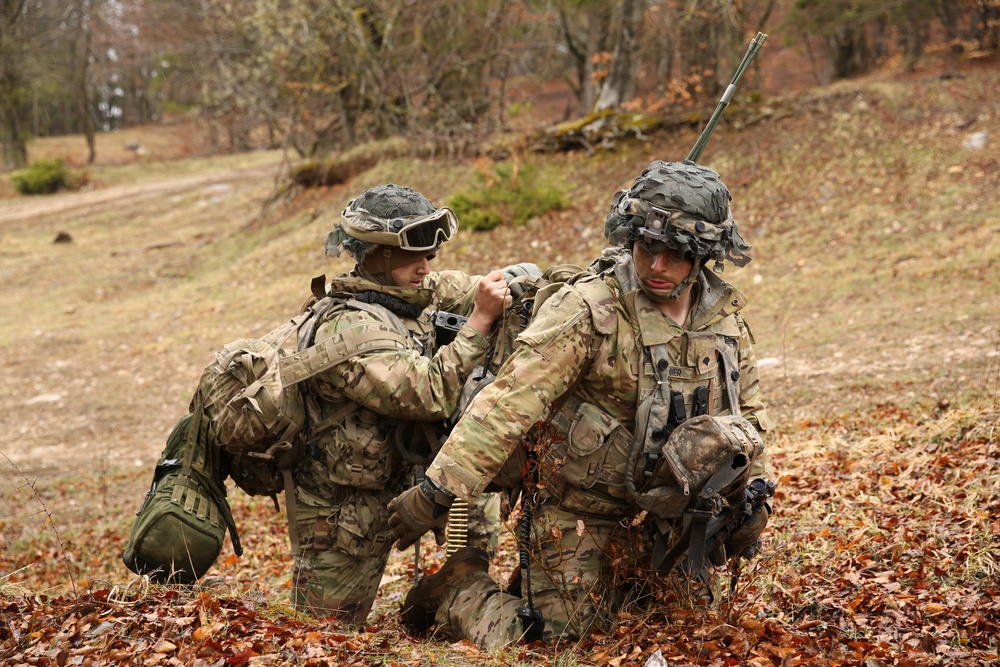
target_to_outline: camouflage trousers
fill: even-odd
[[[530,580],[533,606],[540,611],[545,622],[542,640],[548,642],[579,639],[598,621],[608,621],[625,606],[648,602],[649,591],[624,573],[634,572],[643,556],[636,548],[637,532],[620,519],[587,517],[551,506],[542,505],[532,523],[532,540],[530,566]],[[476,572],[460,582],[448,595],[438,609],[435,620],[441,633],[451,640],[467,639],[483,648],[499,647],[520,640],[525,632],[516,612],[527,604],[526,578],[522,574],[520,591],[504,590],[485,572]],[[711,603],[714,595],[705,589],[695,604],[701,607]],[[718,591],[714,583],[711,591]]]
[[[403,489],[367,490],[340,487],[330,503],[297,487],[295,500],[299,553],[295,560],[291,588],[291,603],[297,608],[315,615],[334,615],[349,623],[362,624],[372,609],[395,539],[388,527],[388,503]],[[499,522],[499,501],[490,500],[496,494],[487,494],[470,512],[468,543],[495,552]]]

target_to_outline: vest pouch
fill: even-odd
[[[330,482],[363,490],[380,490],[386,487],[393,471],[391,456],[393,446],[379,416],[367,409],[359,409],[349,415],[334,427],[325,431],[317,444],[324,453]]]
[[[195,472],[176,469],[154,481],[134,521],[123,556],[124,564],[136,574],[147,575],[156,583],[192,583],[205,574],[221,553],[226,529],[232,521],[227,502],[209,487],[210,483]]]
[[[274,496],[284,490],[284,478],[283,471],[286,467],[292,469],[305,451],[305,443],[297,438],[294,443],[280,442],[273,445],[265,452],[246,452],[229,455],[229,474],[239,488],[251,496]]]
[[[576,414],[567,431],[567,448],[565,464],[559,469],[559,476],[570,486],[584,490],[593,489],[614,498],[625,498],[625,473],[632,437],[620,423],[597,406],[587,403],[582,403],[575,407]]]

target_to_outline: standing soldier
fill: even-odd
[[[704,265],[712,259],[717,273],[726,260],[743,267],[748,249],[730,213],[730,193],[716,172],[691,162],[652,162],[628,190],[615,194],[604,232],[613,246],[593,266],[544,300],[492,384],[482,389],[429,467],[423,484],[408,490],[390,503],[390,523],[402,549],[430,529],[439,529],[455,496],[469,502],[479,494],[524,451],[522,443],[538,420],[546,420],[555,436],[534,440],[549,445],[527,453],[545,484],[536,486],[539,503],[527,505],[532,517],[520,590],[502,589],[489,577],[487,555],[475,547],[457,551],[438,572],[418,582],[407,595],[402,614],[408,627],[421,632],[436,623],[449,639],[467,638],[484,647],[503,645],[521,637],[570,638],[582,636],[600,614],[614,609],[618,588],[609,584],[607,551],[643,509],[654,519],[666,546],[690,539],[689,557],[681,562],[702,603],[718,603],[722,590],[715,567],[756,544],[770,513],[769,503],[745,504],[746,516],[706,555],[696,541],[696,520],[687,529],[693,503],[738,496],[772,475],[761,437],[772,425],[760,397],[757,366],[750,329],[740,314],[747,299]]]
[[[350,202],[325,244],[328,254],[338,256],[343,249],[357,262],[350,274],[334,276],[324,291],[342,306],[321,318],[315,331],[315,346],[337,337],[345,349],[374,347],[305,382],[304,388],[310,427],[306,457],[295,471],[293,549],[296,553],[292,589],[293,604],[306,611],[332,613],[351,623],[362,623],[370,611],[393,543],[386,505],[405,488],[414,465],[429,458],[438,443],[438,425],[455,410],[464,382],[476,365],[482,363],[488,349],[486,335],[503,308],[507,285],[498,269],[481,278],[454,271],[432,272],[429,266],[440,246],[455,234],[459,223],[448,208],[438,208],[413,189],[391,184],[373,187]],[[437,346],[433,315],[441,311],[469,317],[450,343]]]

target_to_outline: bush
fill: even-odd
[[[62,160],[39,160],[31,165],[26,169],[11,173],[11,181],[18,192],[25,195],[50,194],[55,192],[62,188],[67,188],[71,180],[70,171]]]
[[[546,183],[533,166],[524,165],[518,170],[511,164],[496,164],[491,171],[477,171],[478,186],[456,194],[449,199],[448,205],[456,214],[462,227],[474,230],[490,230],[505,222],[519,226],[531,219],[553,210],[563,210],[568,204],[559,189]]]

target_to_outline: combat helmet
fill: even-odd
[[[370,188],[351,201],[342,212],[340,221],[327,236],[324,243],[326,254],[337,257],[343,249],[361,266],[379,264],[380,270],[372,272],[387,277],[394,265],[399,266],[415,257],[414,253],[432,253],[458,231],[458,220],[449,208],[436,208],[431,201],[411,188],[390,183]],[[376,257],[386,261],[376,261]]]
[[[718,173],[711,169],[686,160],[682,162],[653,161],[635,180],[630,189],[616,192],[605,225],[605,237],[616,246],[629,247],[637,240],[651,253],[656,254],[670,248],[694,264],[689,277],[674,289],[669,298],[676,298],[687,284],[694,278],[708,259],[714,260],[713,271],[722,272],[726,260],[742,268],[752,259],[747,254],[751,247],[741,237],[730,210],[731,195]]]

